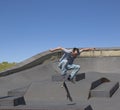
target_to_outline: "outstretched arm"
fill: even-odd
[[[80,52],[87,51],[95,50],[95,48],[83,48],[79,50],[82,51]]]
[[[63,48],[62,47],[58,47],[56,48],[50,49],[50,52],[53,52],[59,50],[63,50]]]

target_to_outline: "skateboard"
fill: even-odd
[[[66,93],[67,99],[70,99],[68,100],[72,102],[73,100],[71,96],[67,86],[65,82],[64,80],[63,84],[63,88],[64,87],[67,94]]]

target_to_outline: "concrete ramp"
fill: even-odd
[[[66,96],[66,92],[64,88],[61,88],[62,80],[63,80],[61,76],[60,77],[60,72],[61,72],[57,65],[58,65],[58,61],[62,54],[60,51],[51,53],[52,52],[47,51],[36,55],[22,62],[21,62],[11,69],[9,69],[0,73],[0,109],[3,110],[4,107],[17,110],[18,109],[32,109],[36,109],[55,110],[53,109],[62,110],[77,110],[75,109],[82,110],[118,110],[120,107],[120,90],[119,86],[120,80],[120,56],[111,56],[107,55],[108,56],[103,56],[102,52],[106,52],[104,51],[106,50],[97,50],[93,52],[90,52],[90,56],[83,56],[81,53],[81,56],[76,59],[74,63],[80,65],[81,67],[79,72],[80,72],[75,79],[75,84],[72,83],[66,80],[66,84],[69,90],[71,96],[73,100],[73,102],[69,101]],[[97,55],[97,53],[100,53],[100,56],[95,56],[93,55]],[[68,74],[71,72],[69,70]],[[107,54],[105,53],[103,54],[105,55]],[[87,53],[84,54],[87,55]],[[105,98],[100,98],[103,97]]]
[[[108,82],[104,83],[99,86],[98,86],[90,91],[91,97],[112,97],[112,95],[116,92],[119,87],[119,83],[117,82]]]

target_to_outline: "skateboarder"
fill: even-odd
[[[68,76],[68,80],[74,82],[73,80],[76,75],[80,69],[80,65],[73,64],[73,62],[78,55],[80,55],[81,52],[86,51],[93,50],[96,48],[87,48],[77,49],[79,48],[68,49],[61,47],[56,47],[58,48],[50,49],[51,53],[52,52],[59,50],[63,51],[64,53],[62,57],[60,58],[58,67],[61,69],[61,75],[64,76],[66,75],[68,70],[72,70],[71,74]]]

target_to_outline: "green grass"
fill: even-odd
[[[8,69],[16,65],[16,63],[15,62],[11,63],[7,62],[3,62],[1,63],[0,64],[0,72]]]

